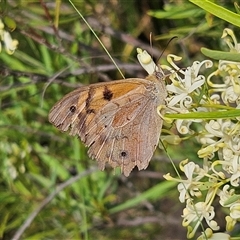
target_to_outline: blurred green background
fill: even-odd
[[[186,239],[186,231],[181,224],[181,217],[183,205],[178,202],[178,194],[175,183],[165,181],[163,175],[169,172],[176,175],[170,161],[162,150],[158,149],[146,170],[139,172],[136,168],[127,179],[119,171],[108,168],[103,172],[96,169],[97,163],[86,155],[87,150],[79,140],[59,131],[48,122],[48,113],[54,103],[70,91],[83,84],[121,79],[121,76],[95,37],[68,1],[29,1],[14,0],[10,1],[0,1],[0,19],[5,23],[5,30],[10,32],[12,37],[20,42],[14,55],[8,55],[3,47],[0,53],[0,203],[0,239],[40,239],[165,239],[179,240]],[[145,49],[157,60],[171,37],[178,36],[168,45],[159,63],[166,63],[166,54],[171,53],[182,56],[181,67],[186,67],[196,60],[200,61],[206,58],[200,52],[201,46],[217,50],[227,48],[223,46],[220,38],[225,27],[236,29],[233,25],[210,14],[188,1],[108,0],[84,0],[72,2],[86,19],[116,62],[126,77],[146,77],[145,73],[136,60],[136,46]],[[191,139],[178,146],[168,146],[168,151],[176,166],[185,158],[198,161],[196,152],[199,146]],[[234,1],[217,1],[218,4],[234,12]],[[222,214],[215,219],[221,224]]]

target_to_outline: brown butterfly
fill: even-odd
[[[78,135],[83,143],[89,147],[88,153],[90,157],[96,159],[101,170],[105,169],[105,164],[109,163],[113,168],[120,167],[125,176],[128,176],[134,167],[137,166],[139,170],[146,169],[158,144],[160,136],[163,121],[157,112],[158,105],[165,105],[165,99],[167,95],[164,79],[165,77],[160,67],[159,70],[155,71],[144,79],[138,78],[130,78],[122,80],[93,84],[81,87],[69,93],[56,103],[50,111],[49,116],[49,121],[55,126],[62,131],[70,131],[70,135]]]

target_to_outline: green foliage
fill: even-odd
[[[240,27],[240,18],[239,14],[232,12],[225,8],[214,3],[214,2],[207,0],[199,1],[193,0],[191,0],[189,1],[197,5],[206,11],[224,20],[225,21],[237,26]]]

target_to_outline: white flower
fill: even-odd
[[[138,51],[137,57],[139,62],[143,68],[147,71],[149,75],[153,74],[155,71],[159,71],[159,69],[155,63],[154,62],[152,58],[145,49],[144,52],[142,49],[138,48],[137,49],[137,53]],[[164,74],[163,75],[164,77]]]
[[[231,29],[227,28],[225,28],[223,32],[222,37],[228,45],[230,49],[230,50],[234,51],[235,50],[236,52],[240,52],[240,44],[238,43],[233,31]],[[233,42],[233,45],[229,40],[228,35],[232,38]]]
[[[240,182],[240,118],[238,114],[234,117],[225,115],[221,120],[219,112],[224,110],[227,115],[229,109],[240,109],[240,62],[220,60],[217,68],[214,72],[207,76],[199,75],[199,70],[203,62],[194,62],[192,66],[187,68],[185,72],[173,64],[171,64],[176,71],[175,73],[169,76],[172,83],[166,87],[169,95],[166,100],[167,104],[166,119],[174,120],[178,132],[187,136],[181,137],[182,141],[191,137],[195,137],[201,145],[200,149],[197,153],[199,158],[203,159],[202,166],[189,162],[180,163],[180,168],[186,175],[186,180],[172,178],[170,175],[166,179],[181,182],[178,184],[179,198],[180,202],[186,202],[186,206],[183,212],[183,226],[188,228],[187,238],[193,238],[196,231],[202,222],[205,220],[209,227],[197,240],[210,239],[229,239],[230,235],[223,233],[212,233],[219,229],[217,222],[213,220],[215,213],[211,203],[218,201],[230,213],[226,218],[226,231],[233,231],[235,224],[240,220],[240,194],[235,193],[235,189],[239,188]],[[230,52],[240,53],[240,46],[232,30],[224,29],[223,37],[230,48]],[[179,116],[176,114],[169,115],[172,113],[185,113],[204,112],[204,118],[199,120],[198,122],[193,119],[181,119],[182,114]],[[205,61],[206,65],[210,66],[213,62]],[[187,115],[192,118],[193,114]],[[193,122],[197,122],[197,124],[192,125]],[[208,112],[212,114],[207,115]]]
[[[218,190],[218,193],[217,193],[220,198],[220,199],[219,203],[224,207],[230,207],[233,203],[226,204],[227,201],[233,196],[235,191],[233,190],[235,189],[230,189],[230,184],[229,186],[228,184],[224,186],[222,190]]]
[[[189,95],[193,92],[199,90],[205,82],[205,77],[202,75],[198,75],[201,66],[204,64],[208,66],[210,65],[211,61],[205,60],[207,61],[199,62],[194,62],[192,66],[187,68],[185,72],[184,73],[184,77],[183,79],[178,76],[178,80],[173,80],[172,78],[172,83],[171,85],[167,85],[166,87],[168,91],[174,93],[174,95],[169,101],[168,106],[170,107],[175,105],[180,102],[183,102],[187,100],[188,104],[187,105],[183,104],[187,108],[191,106],[192,101],[192,97]]]
[[[222,94],[222,98],[223,100],[226,104],[229,103],[234,103],[239,99],[240,95],[238,91],[239,90],[237,86],[235,89],[234,86],[232,86],[228,87]]]
[[[206,147],[201,148],[197,153],[199,157],[199,158],[203,158],[207,157],[208,159],[212,159],[214,157],[215,153],[219,148],[215,146],[215,144],[211,145],[209,145]]]
[[[235,129],[235,127],[233,124],[233,127],[229,132],[228,138],[226,137],[228,141],[229,146],[231,149],[236,155],[240,155],[240,140],[239,142],[240,137],[239,132],[236,132],[236,133],[232,131],[232,130],[236,131],[235,130],[239,131],[239,127],[237,124]]]
[[[0,18],[0,53],[2,49],[2,46],[1,41],[3,41],[7,52],[9,54],[13,54],[17,47],[18,43],[18,41],[14,39],[12,39],[10,33],[4,30],[4,25],[2,21],[1,20]]]
[[[209,133],[203,132],[199,133],[199,136],[196,137],[200,144],[201,143],[203,145],[209,145],[213,144],[217,142],[214,135]]]
[[[178,190],[180,194],[179,197],[180,202],[184,203],[183,202],[187,199],[190,198],[189,194],[189,192],[191,196],[195,196],[200,197],[201,195],[201,191],[199,190],[199,186],[203,185],[198,181],[205,176],[205,171],[196,164],[192,162],[190,162],[182,166],[180,166],[182,171],[184,172],[187,178],[187,180],[182,180],[182,181],[178,186]],[[184,160],[181,164],[181,165],[185,163],[185,161]]]
[[[235,225],[237,222],[237,220],[230,217],[231,216],[227,216],[225,217],[226,221],[226,230],[228,231],[232,231],[233,230]]]
[[[192,183],[193,173],[194,173],[195,165],[193,162],[189,162],[191,163],[187,163],[184,167],[184,172],[188,180],[186,180],[183,184],[183,182],[178,185],[178,191],[180,192],[179,201],[183,203],[187,197],[188,199],[189,197],[188,190]]]
[[[239,186],[240,180],[240,171],[238,167],[238,171],[237,171],[234,173],[232,175],[230,179],[232,181],[230,181],[232,186],[237,187]]]
[[[193,121],[188,120],[184,120],[178,119],[176,121],[176,127],[179,133],[182,134],[188,134],[190,131],[191,133],[190,126],[192,122]]]
[[[220,161],[221,165],[222,165],[222,169],[226,171],[230,176],[229,177],[231,185],[235,187],[238,187],[240,182],[240,156],[232,154],[231,150],[228,149],[228,151],[226,150],[224,150],[223,155],[223,159],[226,161]]]
[[[232,150],[227,146],[228,147],[223,147],[222,153],[223,157],[223,159],[229,162],[232,160],[234,155]]]
[[[230,240],[231,238],[232,237],[228,234],[226,233],[222,233],[220,232],[218,233],[213,233],[209,236],[207,236],[207,239],[205,237],[206,233],[202,234],[199,238],[196,239],[198,240]]]
[[[239,203],[234,203],[230,208],[230,217],[233,219],[238,220],[240,217],[240,203],[238,202]]]
[[[219,119],[215,120],[211,120],[207,123],[205,124],[205,128],[207,132],[217,137],[223,137],[223,134],[221,130],[222,120],[223,119]]]
[[[6,50],[8,54],[13,54],[17,47],[18,43],[18,41],[14,39],[12,39],[10,33],[5,31],[3,33],[3,41],[5,45]]]
[[[188,198],[186,207],[183,211],[183,219],[184,217],[182,224],[184,226],[188,226],[195,223],[196,224],[192,232],[194,233],[200,224],[203,219],[205,219],[206,222],[210,228],[214,230],[214,231],[219,230],[219,226],[217,225],[216,221],[212,220],[214,217],[215,216],[214,207],[208,205],[204,202],[199,202],[195,204],[194,205],[190,199],[189,200]]]

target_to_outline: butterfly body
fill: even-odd
[[[139,170],[146,168],[149,163],[158,143],[162,126],[162,120],[157,112],[158,105],[165,105],[165,99],[167,95],[163,75],[156,72],[147,77],[146,79],[132,78],[104,83],[98,83],[87,86],[81,87],[69,93],[54,105],[49,114],[49,121],[62,131],[70,131],[70,135],[78,135],[83,143],[89,147],[88,153],[90,157],[96,159],[98,162],[100,169],[104,169],[107,162],[114,168],[120,166],[124,175],[128,176],[133,168],[137,166]]]

